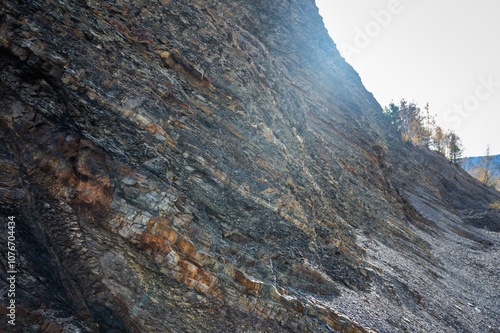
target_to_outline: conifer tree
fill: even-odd
[[[434,116],[430,114],[430,108],[428,102],[424,108],[425,112],[422,111],[415,102],[409,102],[402,98],[398,105],[391,102],[383,111],[390,121],[400,132],[404,141],[409,142],[417,146],[424,146],[428,147],[433,146],[435,150],[448,157],[450,161],[456,164],[460,164],[463,149],[461,141],[457,134],[453,131],[445,133],[441,127],[436,125]]]
[[[447,135],[447,141],[448,159],[453,163],[459,165],[463,150],[460,138],[458,136],[454,131],[450,131]]]

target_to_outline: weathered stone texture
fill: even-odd
[[[269,1],[153,1],[36,0],[22,3],[6,0],[0,6],[0,205],[2,216],[17,215],[19,266],[17,329],[24,332],[184,332],[367,332],[371,331],[486,332],[499,326],[498,273],[499,212],[487,208],[500,194],[480,184],[436,153],[404,145],[354,71],[340,56],[323,25],[313,0]],[[5,246],[2,242],[0,258],[5,265]],[[0,328],[10,329],[2,318]],[[6,285],[4,269],[0,285]],[[6,310],[4,296],[0,313]]]

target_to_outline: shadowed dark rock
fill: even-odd
[[[365,332],[423,331],[428,332],[493,332],[500,320],[498,294],[499,212],[487,206],[500,199],[499,193],[480,184],[437,153],[403,144],[354,70],[341,57],[327,33],[313,1],[75,1],[42,0],[23,3],[4,1],[0,8],[0,206],[3,222],[15,215],[17,256],[16,330],[26,332]],[[7,232],[2,231],[0,286],[7,291]],[[5,320],[9,299],[4,292],[0,305],[0,330],[12,329]]]

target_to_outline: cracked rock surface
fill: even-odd
[[[436,152],[405,145],[383,115],[380,106],[362,84],[358,74],[343,60],[327,33],[314,1],[130,0],[36,0],[22,3],[8,0],[0,3],[0,212],[3,226],[9,216],[15,216],[17,251],[16,328],[7,325],[7,229],[2,230],[0,244],[1,332],[34,332],[498,332],[500,313],[499,267],[500,213],[488,205],[500,199],[500,193],[485,187]]]

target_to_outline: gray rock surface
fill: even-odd
[[[10,215],[16,218],[17,263],[16,328],[0,319],[1,331],[42,332],[370,332],[497,332],[500,320],[498,247],[500,213],[488,205],[500,199],[500,193],[484,186],[437,153],[404,144],[354,70],[341,57],[327,33],[313,1],[176,1],[172,0],[116,1],[37,0],[24,3],[3,1],[0,8],[0,204],[2,225]],[[0,288],[7,291],[7,228],[0,239]],[[8,295],[0,299],[0,313],[7,313]]]

